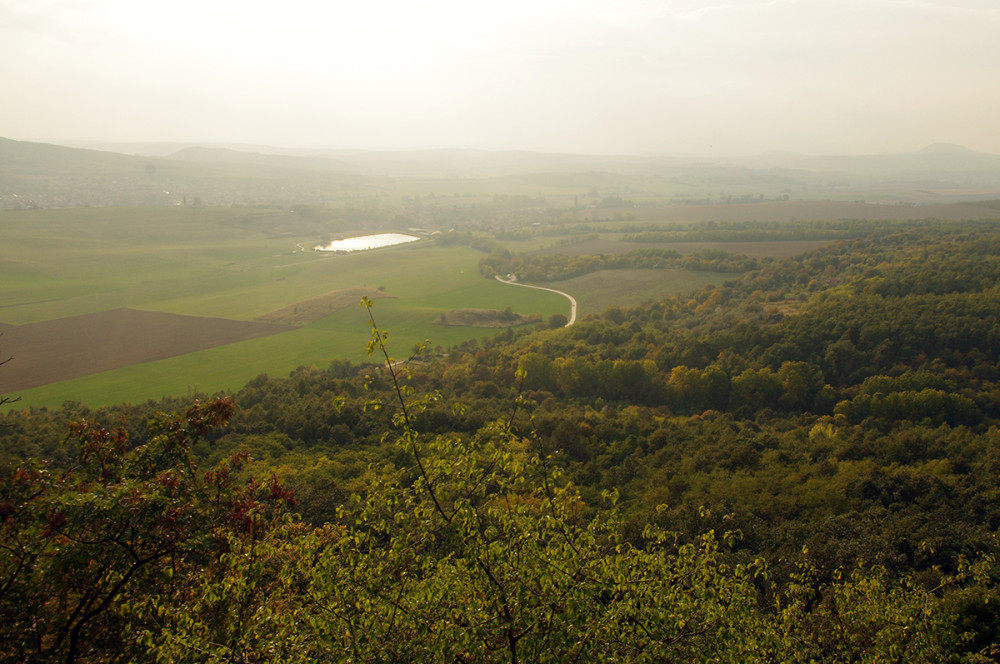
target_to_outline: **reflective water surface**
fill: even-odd
[[[327,245],[314,247],[318,251],[333,251],[348,252],[361,251],[407,243],[419,240],[417,236],[399,233],[381,233],[378,234],[354,237],[334,241]]]

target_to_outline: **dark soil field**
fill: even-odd
[[[0,369],[0,395],[140,363],[148,362],[290,330],[291,326],[261,322],[251,322],[124,309],[114,310],[16,326],[3,326],[0,341],[0,359],[14,358]]]

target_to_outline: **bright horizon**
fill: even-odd
[[[179,0],[168,5],[139,0],[0,0],[0,84],[6,95],[0,110],[0,136],[54,142],[130,142],[235,143],[290,148],[400,150],[451,148],[599,154],[669,154],[714,157],[784,151],[808,154],[907,153],[939,142],[1000,155],[1000,86],[1000,6],[992,0],[624,0],[512,0],[500,4],[451,1],[358,3],[287,0],[283,3]]]

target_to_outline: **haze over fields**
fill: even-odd
[[[356,3],[291,0],[281,3],[179,0],[168,4],[114,0],[0,0],[0,136],[46,142],[224,142],[307,148],[399,149],[464,148],[598,154],[660,153],[718,157],[777,150],[808,154],[910,153],[937,142],[960,144],[979,152],[1000,153],[995,121],[1000,114],[1000,7],[992,0],[623,0],[514,0],[484,4],[452,1]]]

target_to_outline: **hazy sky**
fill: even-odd
[[[222,141],[295,147],[400,148],[450,147],[608,153],[657,152],[723,156],[775,150],[821,153],[907,152],[941,140],[1000,154],[1000,3],[996,0],[275,0],[0,0],[0,136],[26,140]]]

